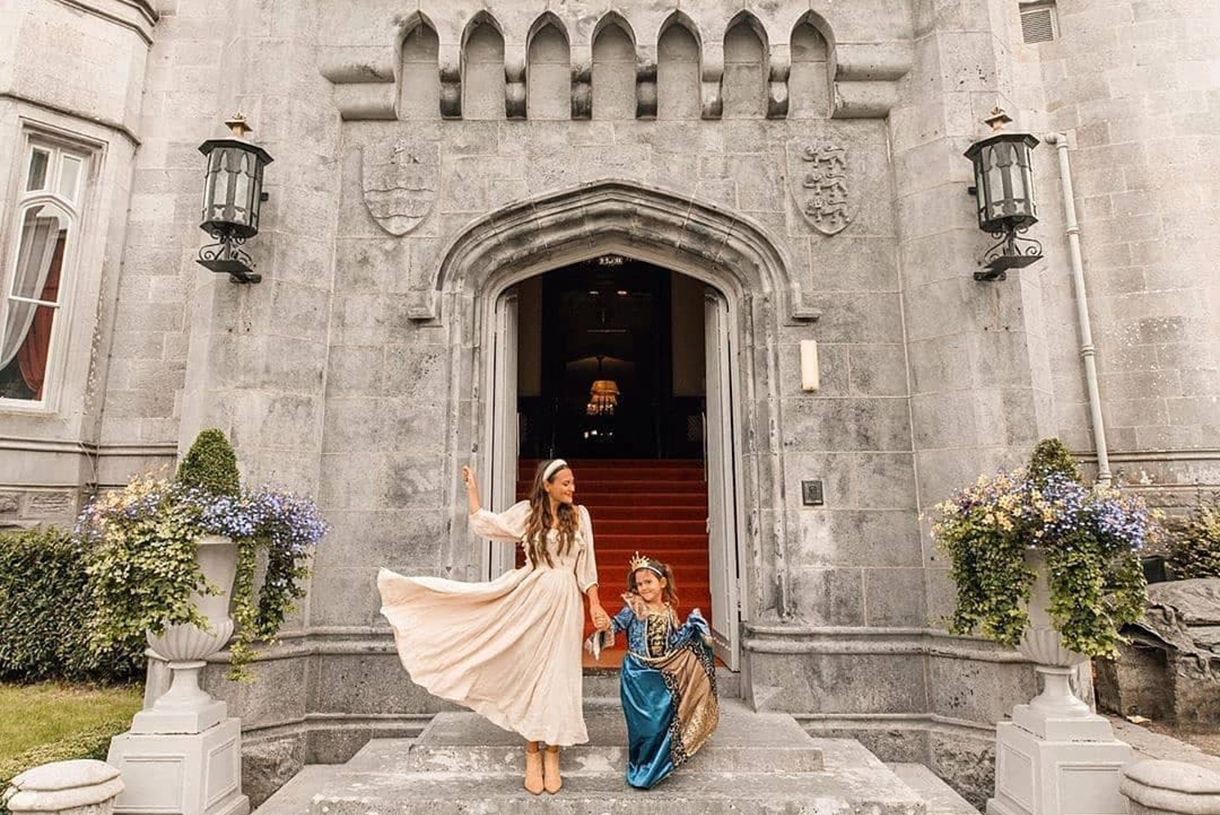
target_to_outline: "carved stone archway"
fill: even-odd
[[[488,415],[482,389],[489,380],[487,347],[494,302],[507,288],[524,279],[572,263],[613,252],[690,275],[720,290],[730,302],[730,319],[737,345],[737,402],[742,430],[740,456],[749,558],[745,566],[749,602],[744,617],[788,617],[791,610],[788,590],[779,360],[780,324],[816,319],[816,313],[802,309],[800,288],[780,247],[752,220],[690,197],[625,181],[607,180],[516,203],[474,221],[451,242],[417,302],[416,319],[444,319],[451,350],[445,451],[449,465],[456,465],[477,452]],[[446,557],[455,569],[469,564],[469,540],[458,494],[452,493],[446,505],[454,508]]]

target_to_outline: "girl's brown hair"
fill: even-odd
[[[671,565],[649,558],[650,562],[661,571],[666,584],[662,591],[663,600],[668,603],[672,610],[676,611],[680,605],[674,576]],[[639,571],[653,571],[650,569],[637,569],[628,576],[628,590],[633,593],[638,593],[636,576]]]
[[[548,567],[554,565],[546,546],[546,536],[555,520],[550,508],[550,502],[545,487],[569,467],[562,467],[555,471],[548,480],[543,478],[544,472],[553,460],[539,462],[529,495],[530,511],[525,528],[523,543],[531,563],[537,565],[545,561]],[[578,524],[576,509],[573,505],[560,503],[557,507],[559,546],[559,553],[564,556],[569,552],[573,544]]]

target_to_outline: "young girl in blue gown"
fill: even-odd
[[[716,728],[719,717],[714,660],[711,650],[709,625],[697,608],[679,625],[677,613],[678,599],[672,570],[667,564],[637,555],[631,561],[624,607],[612,620],[609,640],[612,644],[614,634],[627,634],[628,649],[620,673],[620,693],[629,736],[628,784],[645,790],[656,785],[697,752]]]

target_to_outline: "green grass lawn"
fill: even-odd
[[[142,705],[143,685],[102,687],[64,683],[43,683],[32,685],[0,684],[0,763],[31,748],[70,737],[78,733],[109,725],[126,725]],[[118,726],[117,733],[126,728]]]

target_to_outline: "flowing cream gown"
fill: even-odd
[[[384,568],[377,575],[383,614],[392,625],[401,662],[413,681],[434,695],[470,708],[501,728],[519,733],[527,740],[562,746],[584,743],[588,738],[583,715],[582,668],[583,593],[597,582],[591,520],[585,507],[578,508],[578,533],[566,555],[559,555],[557,531],[549,531],[546,544],[554,565],[528,563],[489,583],[470,583],[430,577],[406,577]],[[530,506],[523,500],[499,515],[482,509],[470,516],[470,529],[479,536],[510,544],[521,542]]]

